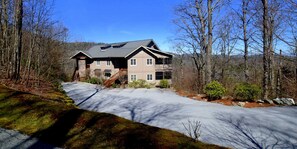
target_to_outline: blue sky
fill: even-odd
[[[54,19],[55,19],[63,23],[70,31],[69,41],[107,42],[106,43],[125,41],[143,39],[154,39],[162,50],[170,51],[170,46],[169,39],[174,33],[174,25],[172,21],[174,17],[174,7],[183,0],[56,0],[55,2]]]

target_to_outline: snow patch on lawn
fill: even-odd
[[[99,86],[87,83],[77,82],[79,83],[63,83],[63,87],[69,97],[71,97],[80,108],[93,111],[110,113],[124,118],[154,126],[174,130],[188,135],[183,124],[187,124],[189,120],[194,121],[200,121],[202,125],[201,130],[201,136],[200,140],[211,143],[234,148],[297,148],[297,107],[281,107],[259,108],[250,109],[232,106],[227,106],[219,104],[193,100],[188,98],[179,96],[175,92],[165,89],[159,89],[155,88],[151,89],[103,89]]]

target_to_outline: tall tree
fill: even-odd
[[[268,99],[268,95],[269,93],[268,89],[269,77],[269,46],[268,39],[269,41],[268,32],[268,3],[267,1],[269,0],[262,0],[263,9],[263,13],[262,15],[263,19],[262,24],[263,28],[262,33],[263,41],[263,85],[262,83],[263,91],[263,95],[262,95],[264,99]]]
[[[4,57],[4,50],[2,44],[3,46],[3,43],[1,39],[2,39],[0,34],[0,66],[3,66],[4,64],[4,59],[3,61]],[[2,32],[2,9],[3,11],[2,6],[2,0],[1,0],[0,5],[0,32]]]
[[[211,69],[212,53],[213,35],[213,25],[212,21],[213,13],[213,0],[208,0],[207,3],[207,12],[208,28],[208,43],[207,45],[205,58],[206,60],[205,64],[206,66],[206,75],[205,73],[206,80],[205,78],[206,82],[207,83],[211,82],[211,77],[212,73]]]
[[[176,9],[176,13],[179,18],[175,20],[175,24],[178,26],[180,33],[177,40],[185,45],[187,50],[185,51],[190,51],[191,55],[193,55],[194,62],[198,71],[197,76],[201,76],[196,79],[202,80],[201,86],[211,81],[212,77],[212,59],[213,37],[214,23],[213,19],[214,11],[218,11],[221,7],[224,1],[218,0],[191,0],[185,2]]]
[[[15,0],[15,7],[14,24],[14,51],[13,70],[13,74],[12,79],[15,79],[17,82],[20,78],[20,74],[21,60],[22,40],[22,28],[23,10],[23,0]]]
[[[178,37],[173,40],[177,41],[178,50],[185,54],[190,55],[193,60],[196,71],[196,83],[198,88],[196,88],[198,92],[202,91],[205,81],[205,52],[207,48],[207,12],[204,5],[203,0],[196,0],[194,1],[188,1],[178,6],[176,10],[176,15],[179,17],[173,22],[179,27]]]
[[[9,59],[8,54],[9,56],[8,40],[9,40],[8,37],[8,18],[9,20],[8,13],[8,0],[2,0],[1,3],[1,31],[2,35],[1,42],[1,51],[2,49],[1,56],[1,65],[4,65],[5,63],[5,55],[7,56],[7,60],[6,61],[10,60]]]
[[[235,25],[234,19],[235,21],[234,17],[229,17],[223,20],[222,20],[218,26],[218,36],[217,40],[219,41],[218,43],[218,47],[220,50],[221,55],[219,56],[222,58],[216,58],[221,60],[219,60],[219,63],[215,64],[214,62],[214,65],[219,65],[217,66],[221,69],[220,82],[222,83],[226,86],[227,84],[226,77],[228,77],[228,67],[230,67],[231,55],[234,50],[238,40],[237,35],[238,37],[238,31],[235,30],[234,23]],[[232,16],[232,14],[230,14],[226,16]]]
[[[245,80],[247,81],[249,80],[249,76],[248,59],[248,40],[249,40],[247,36],[247,27],[248,23],[247,18],[248,4],[248,0],[242,0],[242,16],[241,20],[242,18],[243,34],[244,50],[244,66]]]

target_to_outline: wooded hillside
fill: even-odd
[[[233,1],[227,0],[192,0],[183,2],[175,8],[175,19],[173,21],[177,28],[176,35],[172,40],[177,54],[175,58],[174,82],[174,86],[178,88],[185,88],[192,92],[203,93],[204,86],[214,80],[218,81],[226,87],[228,95],[233,95],[234,87],[239,83],[244,83],[254,84],[261,87],[262,99],[269,99],[277,97],[292,97],[297,98],[297,27],[296,23],[297,5],[297,0],[261,0],[256,1],[250,0]]]

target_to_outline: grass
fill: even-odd
[[[222,148],[218,146],[202,143],[177,132],[137,123],[121,118],[111,114],[92,112],[76,108],[75,106],[55,101],[42,96],[39,96],[28,93],[11,90],[0,85],[0,127],[9,129],[13,129],[40,139],[45,142],[61,147],[68,148]]]

